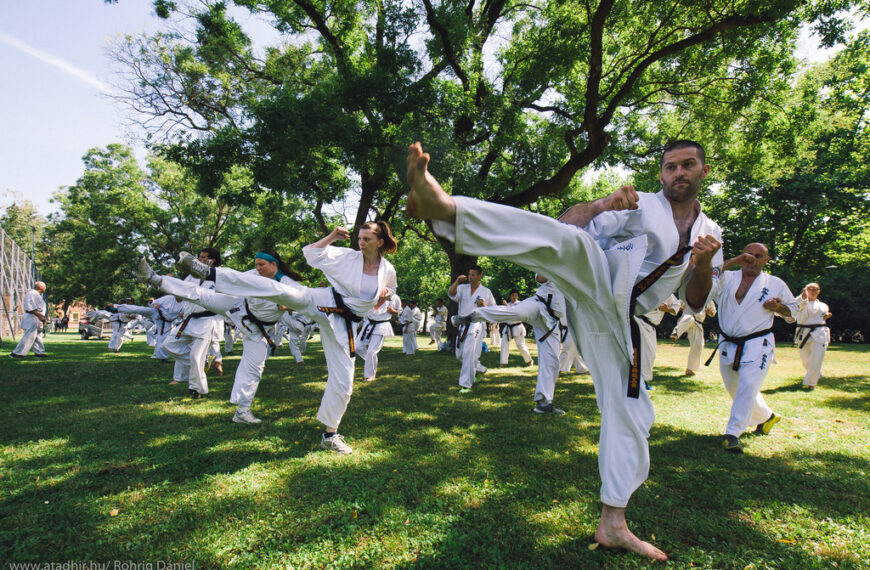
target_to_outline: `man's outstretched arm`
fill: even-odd
[[[638,194],[632,185],[620,187],[621,188],[607,196],[593,201],[575,204],[558,217],[559,221],[580,227],[586,227],[595,217],[604,212],[611,211],[634,210],[638,209]]]

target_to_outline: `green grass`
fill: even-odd
[[[569,414],[548,418],[531,412],[535,373],[514,353],[510,368],[498,369],[496,353],[483,355],[490,371],[469,396],[457,394],[458,361],[425,347],[414,358],[401,355],[401,338],[391,339],[382,353],[377,382],[358,384],[340,429],[355,452],[347,457],[318,451],[321,428],[314,418],[325,381],[325,366],[318,342],[311,344],[303,365],[295,366],[285,346],[268,364],[253,409],[265,422],[259,426],[233,425],[228,397],[238,357],[226,357],[223,378],[210,377],[211,394],[203,402],[186,399],[186,386],[167,386],[172,367],[153,360],[142,339],[124,346],[121,356],[106,353],[106,341],[80,341],[73,334],[49,336],[46,345],[53,358],[44,361],[0,359],[0,380],[7,400],[0,418],[0,558],[1,562],[113,560],[195,562],[197,568],[501,567],[508,568],[632,568],[650,565],[634,554],[589,549],[599,512],[597,459],[598,413],[589,376],[562,376],[554,402]],[[726,455],[718,445],[731,406],[714,365],[692,378],[682,377],[688,345],[661,343],[653,395],[658,416],[650,437],[652,464],[649,481],[636,492],[627,511],[631,529],[668,553],[676,568],[861,568],[870,560],[870,424],[868,420],[869,346],[834,346],[829,349],[820,386],[810,394],[796,388],[802,374],[796,349],[782,344],[762,392],[773,409],[784,418],[767,437],[748,438],[745,456]]]

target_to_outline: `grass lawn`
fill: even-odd
[[[72,333],[47,338],[51,359],[15,361],[5,356],[13,346],[3,340],[0,381],[8,403],[0,414],[0,563],[77,561],[195,562],[197,568],[347,568],[351,567],[506,568],[631,568],[652,565],[637,555],[589,548],[599,513],[597,455],[598,413],[589,376],[562,375],[554,402],[569,414],[551,418],[532,413],[536,368],[525,368],[514,352],[510,368],[498,369],[496,353],[483,355],[490,371],[468,396],[457,394],[458,361],[425,345],[414,358],[401,355],[401,338],[390,338],[382,354],[376,383],[359,382],[340,429],[355,452],[347,457],[318,450],[321,427],[314,419],[325,381],[325,365],[319,342],[311,343],[303,365],[295,365],[286,347],[268,361],[253,410],[265,422],[258,426],[233,424],[228,400],[238,356],[225,357],[225,376],[209,376],[211,391],[207,400],[188,400],[186,385],[168,386],[172,366],[154,361],[141,336],[117,356],[106,352],[106,341],[82,341]],[[809,394],[796,387],[802,376],[797,350],[783,343],[762,391],[769,405],[784,418],[767,437],[746,437],[746,455],[725,454],[719,442],[731,406],[714,364],[692,378],[682,377],[688,344],[660,343],[653,397],[658,415],[650,437],[652,464],[649,480],[635,493],[627,513],[631,530],[670,554],[669,566],[680,568],[867,568],[870,561],[870,345],[830,346],[819,387]]]

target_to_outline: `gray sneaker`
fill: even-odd
[[[329,438],[325,438],[325,433],[322,437],[320,445],[322,449],[335,452],[341,454],[352,454],[352,448],[347,445],[342,435],[336,433],[336,434]]]
[[[134,276],[136,280],[142,283],[151,283],[157,285],[161,281],[161,277],[150,267],[144,256],[140,256],[137,265],[136,271]]]
[[[211,271],[211,266],[201,262],[189,252],[181,251],[175,267],[184,272],[187,272],[195,277],[202,279],[206,279],[209,275]]]
[[[565,411],[554,407],[552,403],[546,403],[542,400],[536,402],[536,407],[532,410],[536,413],[543,414],[565,415]]]
[[[236,423],[249,424],[258,424],[262,423],[262,420],[254,416],[250,410],[242,410],[244,411],[237,410],[233,416],[232,421]]]

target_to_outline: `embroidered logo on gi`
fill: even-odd
[[[758,302],[762,302],[765,298],[769,292],[769,289],[767,288],[763,288],[761,295],[758,300]]]
[[[768,340],[766,339],[763,340],[763,345],[761,346],[765,347],[769,345]]]
[[[239,311],[242,310],[238,307],[230,309],[229,313],[234,313]]]
[[[718,267],[717,267],[713,269],[712,276],[714,278],[719,278],[720,274],[720,271]]]
[[[765,355],[763,355],[760,366],[761,371],[762,370],[764,370],[768,356],[766,353]]]
[[[633,249],[634,245],[633,243],[626,243],[628,244],[621,245],[616,248],[619,250],[628,251]]]

